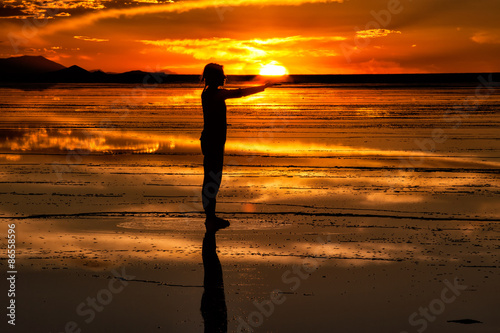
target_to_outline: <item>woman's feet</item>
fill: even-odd
[[[215,232],[221,229],[223,229],[229,226],[230,222],[224,219],[215,216],[213,217],[207,217],[205,223],[206,228],[207,232]]]

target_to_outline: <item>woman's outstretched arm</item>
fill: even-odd
[[[263,85],[253,87],[236,89],[230,90],[225,90],[225,99],[234,98],[238,98],[247,96],[258,93],[264,91],[266,87],[267,88],[273,85],[274,84],[269,82]]]
[[[268,82],[266,84],[254,87],[244,88],[241,89],[241,91],[242,97],[250,95],[264,91],[267,88],[273,85],[272,83]]]

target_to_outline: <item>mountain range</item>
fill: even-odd
[[[190,82],[194,80],[199,80],[199,75],[176,75],[172,72],[161,72],[153,73],[136,70],[123,73],[106,73],[100,70],[92,71],[88,71],[76,65],[67,67],[41,56],[21,56],[0,59],[0,82],[17,83],[29,82],[30,83],[135,83],[139,83],[152,84],[166,82]]]
[[[180,75],[169,71],[163,72],[146,72],[137,70],[120,73],[106,73],[102,71],[88,71],[76,65],[68,67],[47,59],[42,56],[21,56],[0,59],[0,83],[41,83],[45,84],[66,83],[141,83],[145,85],[154,85],[158,83],[200,83],[200,75]],[[309,83],[326,84],[363,84],[408,85],[426,86],[433,85],[458,85],[477,86],[480,82],[480,76],[492,82],[498,82],[500,78],[500,73],[446,73],[444,74],[358,74],[336,75],[289,75],[278,79],[283,83],[305,84]],[[229,82],[254,81],[259,75],[229,75]]]

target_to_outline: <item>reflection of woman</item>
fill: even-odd
[[[204,321],[205,333],[214,333],[227,332],[227,311],[225,299],[223,279],[222,268],[216,250],[216,245],[215,234],[218,229],[208,229],[203,240],[202,253],[204,272],[204,291],[201,302],[201,311]]]
[[[204,178],[202,190],[202,199],[206,217],[206,225],[210,224],[214,226],[225,227],[229,225],[229,221],[216,217],[216,198],[221,182],[222,175],[225,143],[227,130],[226,109],[225,99],[238,98],[264,91],[270,84],[241,89],[234,89],[230,90],[221,88],[224,85],[226,77],[221,65],[210,63],[204,69],[202,79],[205,83],[205,87],[201,95],[204,119],[204,128],[200,139],[202,152],[204,156]]]

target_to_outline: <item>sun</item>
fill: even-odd
[[[272,62],[266,65],[261,65],[262,67],[259,74],[265,76],[281,76],[289,74],[287,70],[284,66],[278,65],[276,61],[272,61]]]

